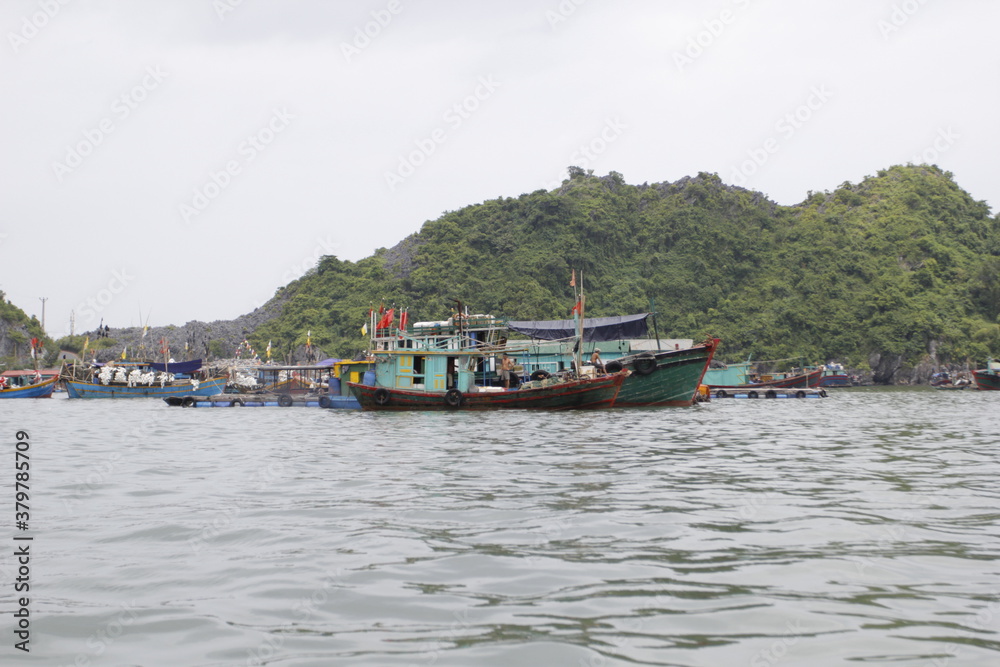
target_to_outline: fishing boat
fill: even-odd
[[[465,410],[532,409],[554,410],[607,408],[612,406],[625,378],[624,373],[590,377],[551,377],[522,383],[513,389],[475,384],[476,367],[481,363],[482,354],[470,351],[452,350],[414,352],[397,350],[378,353],[375,357],[375,385],[347,382],[348,386],[364,410]]]
[[[842,364],[835,363],[831,363],[821,367],[822,375],[819,386],[824,387],[849,387],[853,385],[851,379],[847,374]]]
[[[690,340],[659,341],[642,337],[649,335],[647,321],[651,312],[632,315],[575,320],[513,321],[505,323],[509,330],[529,336],[533,341],[525,345],[513,340],[507,346],[523,348],[519,352],[512,350],[523,367],[525,376],[533,378],[545,376],[573,366],[578,347],[572,335],[575,327],[583,327],[580,357],[609,353],[612,358],[603,365],[607,372],[627,371],[614,407],[690,406],[695,402],[699,386],[719,344],[719,339],[712,339],[696,345]],[[592,365],[581,364],[582,373],[587,374],[595,372]]]
[[[986,368],[973,371],[973,379],[978,389],[983,390],[1000,390],[1000,361],[995,361],[990,358],[987,362]]]
[[[709,369],[706,373],[704,382],[713,393],[717,390],[725,390],[759,388],[815,388],[820,386],[824,371],[820,368],[806,369],[802,372],[772,373],[755,374],[750,372],[750,362],[742,362],[735,364],[731,364],[721,369]]]
[[[402,316],[398,328],[392,320],[392,310],[380,313],[378,319],[370,312],[372,334],[368,359],[372,369],[364,373],[363,382],[349,381],[345,384],[364,410],[454,410],[541,409],[552,410],[611,407],[624,381],[624,373],[586,376],[571,369],[523,382],[507,376],[508,383],[513,379],[513,387],[497,386],[497,371],[501,370],[500,360],[507,354],[506,339],[501,337],[502,327],[496,318],[484,315],[467,315],[460,303],[458,312],[446,321],[418,322],[408,329]]]
[[[200,371],[201,359],[188,362],[174,362],[122,361],[88,366],[70,365],[65,366],[62,374],[69,398],[166,398],[174,396],[208,396],[223,393],[228,377],[203,378]]]
[[[6,381],[0,384],[0,399],[15,398],[48,398],[52,396],[59,379],[58,375],[44,377],[39,381],[35,381],[35,371],[7,371],[3,375]]]

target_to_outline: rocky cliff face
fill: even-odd
[[[161,340],[166,341],[171,357],[180,361],[184,358],[230,357],[238,346],[258,327],[281,313],[285,300],[279,296],[251,312],[232,320],[221,320],[208,323],[193,320],[181,326],[150,327],[145,336],[141,327],[111,329],[108,336],[116,342],[116,346],[94,351],[93,346],[87,356],[103,361],[119,358],[124,347],[130,356],[154,358],[161,356]],[[92,346],[97,339],[97,331],[80,333],[90,337]],[[185,343],[189,351],[185,355]]]

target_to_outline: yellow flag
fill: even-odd
[[[266,349],[266,355],[267,359],[271,359],[271,351],[272,345],[271,347],[271,342],[270,340]]]
[[[126,359],[127,347],[128,346],[124,346],[121,355],[121,359],[124,360]]]
[[[367,324],[366,322],[361,328],[361,331],[362,335],[367,336],[368,333]]]

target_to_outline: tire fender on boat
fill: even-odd
[[[181,402],[181,407],[193,407],[195,402],[194,397],[190,396],[185,396]]]
[[[800,390],[795,393],[795,398],[804,398],[806,397],[806,393]]]
[[[380,406],[383,406],[388,404],[390,400],[390,394],[388,390],[384,387],[378,387],[374,392],[373,397],[376,404]]]
[[[230,407],[243,407],[245,406],[244,401],[242,398],[234,398],[236,399],[232,399],[230,403]]]
[[[614,360],[605,364],[605,370],[608,374],[612,374],[617,373],[623,370],[623,366],[618,360]]]
[[[461,405],[463,398],[462,392],[458,389],[452,388],[445,393],[445,402],[451,407],[458,407]],[[536,373],[540,371],[535,371]]]
[[[283,394],[278,397],[278,405],[281,407],[290,407],[293,403],[292,397],[287,394]]]
[[[728,395],[726,391],[721,389],[715,392],[716,399],[717,398],[726,398]]]
[[[655,371],[657,367],[657,363],[655,357],[640,357],[633,362],[633,367],[638,374],[643,375],[648,375]]]
[[[759,395],[757,391],[753,390],[747,392],[747,397],[751,399],[757,399]]]
[[[332,404],[331,398],[327,395],[322,395],[318,401],[319,407],[324,408],[329,408]]]
[[[537,369],[531,373],[530,378],[533,381],[548,379],[551,375],[549,372],[543,369]]]
[[[777,394],[775,390],[771,389],[770,389],[765,392],[765,398],[770,398],[772,399],[777,397]]]

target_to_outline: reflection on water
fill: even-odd
[[[997,664],[1000,646],[999,395],[974,392],[841,390],[824,400],[720,400],[690,409],[494,414],[424,413],[379,415],[311,409],[183,410],[149,402],[21,401],[0,416],[7,433],[22,427],[31,431],[35,589],[32,649],[24,664],[274,665],[841,665],[867,662],[909,666]]]

